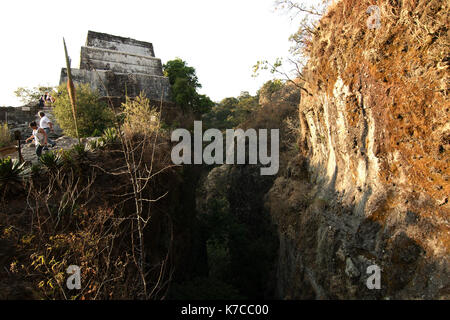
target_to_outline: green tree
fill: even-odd
[[[207,127],[216,128],[223,130],[236,127],[248,119],[253,111],[257,110],[259,106],[259,98],[258,94],[255,96],[250,95],[248,92],[244,91],[237,98],[233,97],[225,98],[215,106],[212,108],[211,112],[205,114],[203,118]]]
[[[199,116],[210,111],[214,104],[208,96],[199,94],[196,90],[202,87],[198,80],[195,68],[188,66],[186,62],[179,58],[169,61],[163,66],[164,70],[164,75],[168,77],[171,85],[171,93],[173,101],[184,111],[193,111],[195,115]]]
[[[114,115],[105,102],[101,100],[98,92],[92,90],[88,84],[76,85],[77,109],[78,129],[79,131],[80,137],[94,136],[94,132],[101,132],[110,127],[114,126]],[[72,109],[66,85],[65,84],[58,86],[58,92],[54,94],[56,101],[54,107],[54,113],[57,121],[66,135],[76,137],[76,133]]]

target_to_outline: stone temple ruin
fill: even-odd
[[[163,76],[161,60],[155,57],[153,44],[136,40],[92,31],[88,31],[86,45],[81,48],[80,69],[72,69],[74,83],[87,83],[94,89],[99,90],[101,96],[111,98],[114,104],[120,105],[126,95],[134,97],[143,92],[156,107],[162,100],[164,107],[162,118],[167,122],[182,116],[170,98],[170,88],[169,79]],[[24,138],[32,133],[27,124],[33,120],[39,120],[37,113],[40,110],[36,100],[22,107],[0,107],[0,123],[7,123],[12,131],[19,131]],[[46,107],[42,109],[47,114],[55,125],[55,134],[51,134],[50,138],[54,139],[64,134],[56,122],[51,108]],[[67,69],[63,67],[60,77],[60,83],[67,83]]]
[[[108,96],[115,99],[122,99],[126,95],[133,97],[139,95],[142,91],[152,101],[162,101],[170,103],[169,92],[170,88],[169,79],[163,76],[162,64],[160,59],[155,57],[153,46],[151,43],[136,40],[92,31],[88,31],[86,45],[81,48],[80,69],[72,69],[72,76],[75,83],[89,83],[93,89],[97,89],[102,96]],[[67,83],[67,69],[63,68],[61,72],[60,83]]]

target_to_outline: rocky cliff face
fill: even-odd
[[[276,292],[280,298],[378,298],[450,298],[449,248],[449,152],[450,132],[448,112],[448,1],[380,1],[381,28],[372,30],[366,26],[368,1],[343,0],[334,5],[322,19],[308,49],[310,58],[305,75],[305,88],[299,108],[299,117],[301,126],[300,153],[281,170],[266,198],[266,205],[278,227],[280,242]],[[365,283],[370,275],[365,272],[371,264],[381,267],[381,289],[369,290]]]

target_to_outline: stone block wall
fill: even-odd
[[[81,56],[80,69],[89,70],[110,70],[119,73],[141,73],[145,74],[163,76],[161,60],[157,58],[146,56],[131,54],[91,47],[81,47]]]
[[[27,124],[31,121],[35,120],[37,118],[37,114],[39,110],[37,106],[25,106],[21,107],[0,107],[0,122],[5,123],[6,121],[9,125],[13,126]]]
[[[93,89],[98,90],[102,96],[118,97],[122,97],[126,95],[133,97],[139,95],[142,91],[150,100],[170,102],[170,86],[169,79],[163,76],[162,63],[160,59],[154,56],[153,44],[132,39],[97,32],[89,31],[85,47],[81,48],[80,69],[72,69],[73,78],[75,83],[89,83]],[[61,72],[60,83],[67,83],[67,71],[64,67]]]
[[[127,95],[133,97],[139,95],[141,91],[151,100],[160,101],[162,95],[162,100],[166,102],[170,102],[170,85],[167,77],[146,75],[147,74],[133,74],[115,73],[111,71],[97,70],[99,71],[93,71],[77,69],[72,69],[72,76],[75,83],[89,83],[93,89],[98,90],[101,96],[120,97]],[[61,72],[61,81],[62,83],[67,81],[67,69],[63,68]]]
[[[88,35],[86,43],[86,47],[92,47],[128,53],[145,56],[155,57],[152,43],[145,42],[123,37],[102,33],[92,31],[88,31]]]

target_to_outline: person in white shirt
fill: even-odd
[[[39,127],[45,130],[45,131],[47,135],[48,136],[50,132],[54,132],[53,125],[53,124],[49,118],[47,117],[43,111],[40,111],[39,114],[40,119],[40,123]],[[48,143],[52,146],[50,147],[54,147],[56,144],[54,141],[48,138]]]
[[[36,155],[40,158],[42,154],[42,151],[47,144],[48,142],[48,137],[46,131],[42,128],[38,127],[36,122],[34,121],[29,124],[29,126],[33,131],[32,130],[32,134],[29,138],[25,139],[27,144],[29,140],[34,139],[35,141],[36,151]]]

